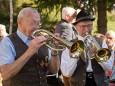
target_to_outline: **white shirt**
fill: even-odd
[[[62,52],[61,59],[61,66],[60,67],[62,72],[64,76],[69,77],[71,77],[73,74],[77,66],[77,63],[78,59],[72,58],[71,58],[69,54],[69,49],[67,48]],[[108,70],[112,69],[112,65],[113,65],[114,58],[111,56],[108,61],[104,62],[98,62],[103,68],[105,71]],[[89,72],[89,71],[93,71],[91,64],[91,60],[90,59],[88,66],[86,70]],[[107,48],[107,45],[105,41],[103,41],[102,47],[105,48]],[[83,40],[83,37],[79,36],[78,35],[78,39]]]

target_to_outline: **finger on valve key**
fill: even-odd
[[[42,43],[46,42],[47,39],[43,36],[39,36],[35,38],[37,38],[37,41],[38,39],[40,43]]]
[[[58,40],[54,40],[55,42],[56,47],[59,43]],[[59,37],[61,35],[58,33],[53,34],[57,37]]]

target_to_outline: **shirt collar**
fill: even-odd
[[[17,35],[21,38],[24,43],[26,43],[28,39],[29,38],[25,35],[19,30],[17,30]]]
[[[112,50],[114,50],[115,52],[115,43],[112,48]]]
[[[84,41],[84,38],[78,34],[78,39]]]

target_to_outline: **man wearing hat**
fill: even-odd
[[[95,59],[90,59],[91,57],[90,53],[91,54],[96,54],[96,50],[95,50],[96,48],[91,47],[90,49],[88,48],[87,50],[86,41],[84,39],[86,38],[87,34],[91,35],[93,25],[93,21],[96,19],[94,18],[89,14],[83,10],[81,10],[78,14],[76,18],[76,22],[74,24],[78,33],[79,33],[78,36],[78,40],[80,40],[84,41],[85,47],[83,54],[78,57],[80,58],[72,58],[69,54],[69,49],[67,48],[62,52],[61,59],[61,70],[64,76],[69,77],[70,77],[70,86],[109,86],[109,85],[106,81],[107,79],[105,71],[111,69],[113,64],[113,60],[114,58],[110,56],[109,60],[103,62],[99,62],[94,58]],[[96,41],[100,44],[101,47],[107,48],[107,45],[105,41],[99,38],[97,39],[96,37]]]

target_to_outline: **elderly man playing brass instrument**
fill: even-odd
[[[61,58],[62,56],[61,63],[61,70],[64,76],[69,77],[70,77],[70,86],[109,86],[108,82],[107,84],[107,79],[105,71],[106,71],[112,68],[114,58],[112,57],[111,56],[110,52],[107,48],[106,42],[104,40],[95,38],[92,36],[91,35],[93,24],[94,18],[89,14],[86,11],[82,10],[78,13],[78,14],[76,18],[76,22],[74,24],[79,34],[78,36],[78,40],[82,40],[84,43],[84,48],[82,54],[77,58],[74,57],[74,58],[70,56],[69,51],[68,47],[67,49],[62,52]],[[77,52],[78,54],[78,51]]]
[[[6,37],[1,41],[0,48],[0,66],[1,74],[4,86],[48,86],[46,78],[46,73],[48,68],[49,69],[54,73],[58,73],[57,72],[59,68],[59,57],[57,52],[49,50],[50,49],[43,44],[45,44],[46,38],[43,36],[38,36],[32,39],[31,36],[31,35],[35,30],[39,29],[40,21],[40,14],[35,9],[30,7],[25,7],[27,8],[23,8],[19,13],[17,18],[18,28],[16,32]]]

